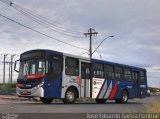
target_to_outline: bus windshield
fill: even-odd
[[[44,76],[45,72],[45,61],[43,60],[28,60],[26,61],[22,61],[20,65],[20,70],[19,74],[18,79],[23,79],[27,77],[30,78],[38,78],[34,76],[39,76],[40,79],[40,76]]]

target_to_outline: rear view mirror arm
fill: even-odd
[[[16,65],[18,61],[19,61],[21,60],[16,60],[14,63],[14,71],[18,72],[20,71],[16,70]]]

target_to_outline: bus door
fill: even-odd
[[[134,82],[133,86],[135,95],[135,97],[138,97],[136,98],[140,97],[140,91],[141,93],[140,84],[140,73],[137,71],[133,71],[132,73],[132,77]]]
[[[47,77],[47,83],[44,85],[46,85],[45,88],[45,97],[50,98],[60,98],[61,94],[60,90],[61,92],[62,78],[62,57],[53,57],[53,58],[48,60],[48,71],[46,79]]]
[[[90,90],[91,92],[90,83],[90,63],[82,62],[81,63],[81,81],[80,92],[80,96],[83,97],[90,97]]]
[[[141,94],[141,98],[143,98],[147,96],[147,84],[146,75],[146,71],[140,71],[140,82]]]

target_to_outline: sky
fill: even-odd
[[[57,39],[68,43],[85,49],[89,49],[89,38],[84,36],[83,33],[87,33],[89,28],[93,28],[99,34],[93,38],[93,51],[103,39],[111,35],[115,37],[106,39],[103,43],[98,49],[101,55],[101,58],[97,52],[93,53],[93,58],[101,59],[113,62],[146,68],[147,69],[148,85],[154,87],[160,88],[160,40],[159,36],[160,32],[160,1],[158,0],[44,0],[34,0],[30,1],[26,0],[12,0],[13,3],[30,12],[42,16],[46,20],[50,20],[58,27],[66,26],[73,31],[76,31],[76,37],[65,35],[66,32],[60,33],[58,29],[52,30],[37,23],[32,20],[28,17],[19,12],[12,7],[1,2],[0,0],[0,13],[16,21]],[[13,54],[18,54],[14,59],[14,60],[18,59],[20,54],[28,50],[37,49],[49,49],[67,53],[72,54],[88,57],[87,51],[70,46],[59,42],[55,40],[42,35],[25,28],[4,18],[0,16],[0,56],[2,62],[4,53]],[[10,56],[8,56],[8,61]],[[2,68],[1,64],[0,68]]]

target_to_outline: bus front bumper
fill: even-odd
[[[16,94],[21,97],[44,97],[44,89],[41,87],[37,87],[30,89],[21,89],[17,87],[16,90]]]

